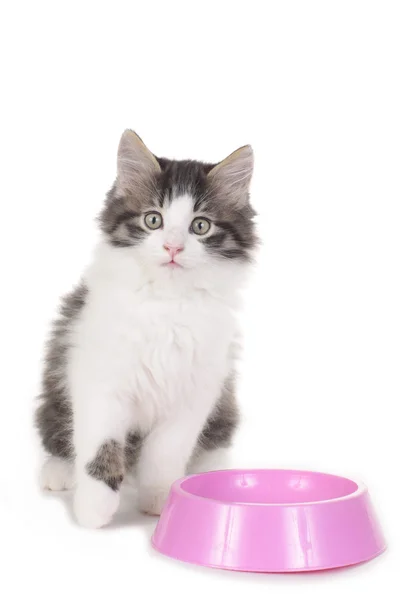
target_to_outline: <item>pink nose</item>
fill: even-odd
[[[164,248],[170,255],[172,259],[180,252],[183,251],[184,247],[182,246],[177,246],[166,244],[165,243]]]

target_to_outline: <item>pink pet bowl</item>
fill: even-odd
[[[384,551],[385,543],[365,486],[348,479],[331,475],[304,471],[274,470],[227,470],[199,474],[184,478],[174,483],[152,539],[153,546],[164,555],[198,565],[233,570],[259,572],[290,572],[329,569],[351,565],[370,560]]]

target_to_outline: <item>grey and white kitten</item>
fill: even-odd
[[[253,167],[253,154],[250,146],[242,147],[218,164],[170,160],[155,157],[134,132],[126,130],[119,144],[117,179],[107,198],[99,220],[102,238],[79,286],[62,301],[59,318],[55,322],[47,350],[40,403],[36,413],[36,423],[45,449],[50,455],[42,470],[41,481],[43,488],[57,490],[74,487],[74,512],[79,523],[88,527],[100,527],[110,522],[118,506],[120,486],[127,472],[135,465],[138,479],[140,508],[147,513],[159,514],[173,481],[184,475],[191,457],[202,452],[229,445],[238,420],[234,380],[234,348],[237,331],[236,310],[239,305],[239,295],[256,243],[252,209],[249,202],[249,188]]]

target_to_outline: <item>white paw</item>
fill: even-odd
[[[74,467],[72,463],[57,457],[50,457],[43,465],[40,475],[40,487],[45,490],[57,491],[68,490],[74,488]]]
[[[98,481],[90,477],[85,478],[78,483],[74,498],[74,511],[77,521],[81,526],[89,528],[99,528],[108,524],[117,510],[119,505],[119,492],[114,491],[102,481]]]
[[[141,511],[150,515],[154,515],[158,516],[160,515],[169,494],[169,487],[165,488],[147,487],[139,488],[139,508]]]

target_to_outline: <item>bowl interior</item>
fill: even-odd
[[[358,486],[355,482],[348,479],[332,475],[303,471],[273,470],[232,470],[230,471],[218,471],[198,474],[184,480],[181,484],[182,490],[199,497],[230,503],[281,504],[298,504],[330,500],[347,496],[357,491]]]

